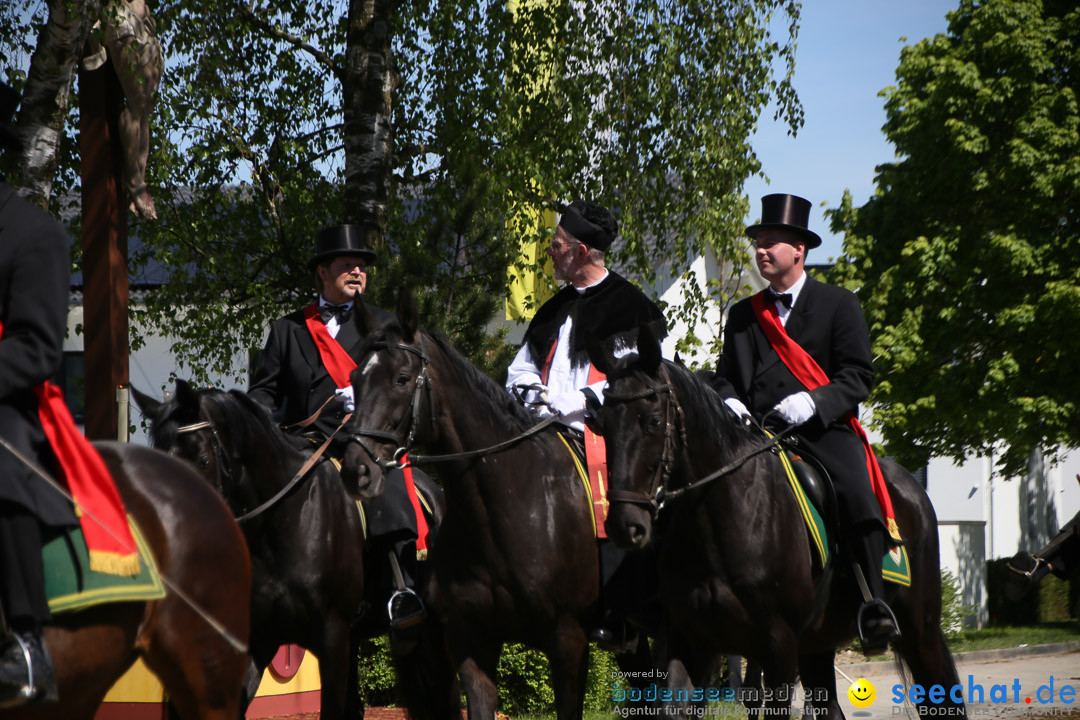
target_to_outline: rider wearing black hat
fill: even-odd
[[[762,197],[762,221],[745,229],[754,242],[756,263],[769,288],[732,306],[725,326],[722,358],[711,383],[737,415],[761,418],[771,413],[798,427],[796,437],[826,468],[835,485],[846,544],[867,584],[872,600],[864,604],[862,633],[866,649],[875,649],[900,635],[893,615],[883,601],[882,560],[888,535],[900,539],[894,521],[882,511],[891,505],[875,496],[871,476],[877,464],[857,422],[858,405],[868,397],[874,379],[869,332],[857,297],[849,291],[813,280],[804,270],[807,251],[822,244],[819,236],[807,228],[811,202],[791,194],[775,194]]]
[[[281,425],[292,426],[318,413],[318,419],[302,432],[323,439],[332,436],[354,407],[353,390],[347,376],[355,364],[363,339],[352,319],[354,299],[363,295],[367,285],[367,267],[377,260],[376,252],[367,246],[359,225],[339,225],[320,229],[315,238],[316,249],[309,262],[319,295],[317,301],[274,322],[248,389],[251,397],[271,410]],[[405,629],[422,620],[426,612],[420,599],[412,590],[418,556],[426,555],[426,550],[417,551],[418,520],[401,468],[389,472],[383,495],[364,503],[368,542],[391,549],[405,584],[404,592],[395,593],[388,607],[393,628]],[[380,323],[392,320],[394,316],[370,305],[366,306]],[[339,460],[343,453],[343,443],[335,442],[326,452]],[[388,553],[378,552],[375,557],[386,558]]]

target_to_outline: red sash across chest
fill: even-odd
[[[125,576],[136,575],[139,571],[139,562],[135,543],[127,522],[125,507],[114,482],[100,455],[79,430],[66,404],[61,389],[48,380],[32,388],[38,400],[39,418],[48,441],[56,457],[62,478],[75,501],[80,523],[89,552],[90,570],[97,572]],[[4,333],[0,323],[0,337]]]
[[[317,302],[305,307],[303,312],[306,326],[314,341],[323,364],[338,388],[347,388],[351,383],[350,376],[357,363],[331,334],[321,319]],[[402,469],[407,492],[416,519],[418,536],[416,545],[418,554],[426,555],[428,547],[427,542],[429,531],[415,486],[412,467],[408,462],[408,458],[406,454],[402,460],[404,464]]]
[[[766,302],[764,290],[752,296],[751,301],[755,316],[770,343],[784,364],[807,389],[811,391],[829,383],[830,379],[809,353],[789,336],[779,318],[775,303]],[[873,490],[881,508],[890,535],[897,540],[901,539],[889,493],[875,455],[865,432],[854,413],[849,413],[842,418],[859,438],[863,445],[866,457],[866,464]]]

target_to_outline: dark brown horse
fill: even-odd
[[[591,358],[607,374],[609,385],[602,407],[592,407],[607,440],[611,508],[606,525],[610,537],[626,548],[641,548],[653,539],[655,504],[662,489],[669,494],[659,517],[661,589],[671,628],[665,659],[670,687],[701,686],[708,662],[722,651],[743,655],[763,669],[769,707],[781,712],[790,702],[789,690],[799,675],[805,688],[809,717],[841,718],[833,667],[835,648],[856,636],[854,622],[860,597],[852,579],[839,571],[822,574],[813,568],[811,546],[801,513],[776,456],[770,452],[752,453],[766,442],[737,420],[714,391],[687,369],[661,359],[659,344],[643,329],[638,352],[615,361],[593,348]],[[895,645],[917,684],[950,688],[960,682],[941,629],[940,573],[935,512],[922,488],[900,465],[881,461],[912,568],[911,587],[887,584],[887,599],[898,618],[903,637]],[[672,499],[673,492],[744,457],[749,458],[727,474]],[[963,704],[945,699],[951,713],[964,713]]]
[[[324,457],[302,476],[298,475],[315,448],[307,440],[282,432],[264,408],[242,392],[194,388],[180,379],[171,398],[162,403],[136,391],[138,407],[150,418],[153,445],[194,463],[205,479],[222,495],[241,523],[251,551],[253,570],[251,663],[245,681],[244,708],[252,700],[266,668],[281,645],[298,643],[319,658],[321,681],[321,716],[324,720],[363,717],[357,682],[359,640],[389,632],[386,614],[379,605],[379,582],[365,582],[364,527],[355,502],[347,496],[334,466]],[[418,672],[412,663],[445,663],[441,655],[398,657],[399,671]],[[414,718],[423,717],[425,701],[414,688],[405,687]],[[441,503],[430,499],[434,491],[417,480],[417,485],[439,515],[431,520],[436,526],[441,518]],[[365,604],[365,592],[375,600]]]
[[[29,706],[2,712],[4,718],[55,718],[91,720],[109,688],[140,657],[160,679],[178,715],[188,720],[235,720],[239,715],[241,683],[248,660],[246,649],[238,649],[199,614],[203,611],[244,647],[248,639],[251,572],[246,543],[228,508],[187,464],[150,448],[114,443],[95,443],[114,479],[128,510],[148,543],[160,573],[199,609],[171,589],[161,600],[107,604],[55,616],[55,622],[45,628],[45,640],[54,661],[60,703]]]
[[[1007,564],[1008,570],[1005,588],[1006,596],[1014,602],[1018,601],[1027,593],[1034,589],[1046,575],[1052,574],[1064,580],[1080,566],[1080,512],[1078,512],[1048,544],[1033,554],[1026,552],[1017,553]],[[1080,482],[1080,474],[1076,478]]]
[[[444,621],[448,647],[466,693],[469,718],[491,720],[497,708],[496,669],[503,644],[517,641],[543,651],[550,661],[557,713],[560,720],[581,718],[589,648],[585,630],[598,621],[600,584],[597,549],[588,497],[564,441],[552,430],[521,438],[537,421],[499,386],[454,350],[446,340],[419,330],[414,299],[405,291],[399,299],[397,322],[374,330],[371,316],[362,311],[354,313],[366,339],[352,377],[358,408],[350,428],[357,442],[346,451],[342,474],[350,493],[367,497],[380,493],[385,467],[401,448],[414,442],[432,452],[461,453],[508,441],[507,447],[486,454],[459,458],[443,465],[447,512],[434,553],[437,620]]]

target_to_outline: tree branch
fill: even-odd
[[[254,0],[248,4],[243,2],[240,6],[240,11],[254,26],[273,37],[283,40],[291,45],[308,53],[319,63],[331,70],[339,81],[344,81],[344,68],[334,62],[331,57],[301,39],[279,27],[272,25],[258,16],[254,10]]]

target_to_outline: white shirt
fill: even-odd
[[[573,319],[568,316],[560,328],[548,375],[547,394],[549,399],[561,394],[576,393],[580,396],[580,408],[563,416],[560,422],[580,431],[584,431],[585,423],[584,395],[581,391],[587,387],[593,391],[602,404],[604,397],[603,392],[608,383],[605,379],[589,385],[588,380],[591,367],[590,363],[572,367],[570,359],[570,338]],[[517,386],[542,386],[541,367],[545,358],[534,358],[528,344],[524,344],[509,367],[506,385],[507,390],[513,394],[522,396],[529,407],[544,415],[549,412],[545,406],[532,404],[540,401],[541,391],[534,389],[526,389]],[[636,350],[636,345],[616,350],[616,358]],[[574,288],[580,294],[607,278],[606,272],[599,282],[584,288]]]
[[[334,314],[326,324],[327,329],[330,335],[335,339],[340,330],[340,325],[336,316]],[[319,310],[326,305],[334,305],[320,295]],[[353,302],[351,301],[343,305],[350,310],[353,308]]]
[[[805,272],[803,273],[793,286],[784,292],[792,295],[792,308],[789,308],[780,302],[776,303],[779,319],[782,325],[786,327],[787,321],[801,291],[805,284],[807,276]],[[775,292],[780,292],[775,289],[769,286]]]

